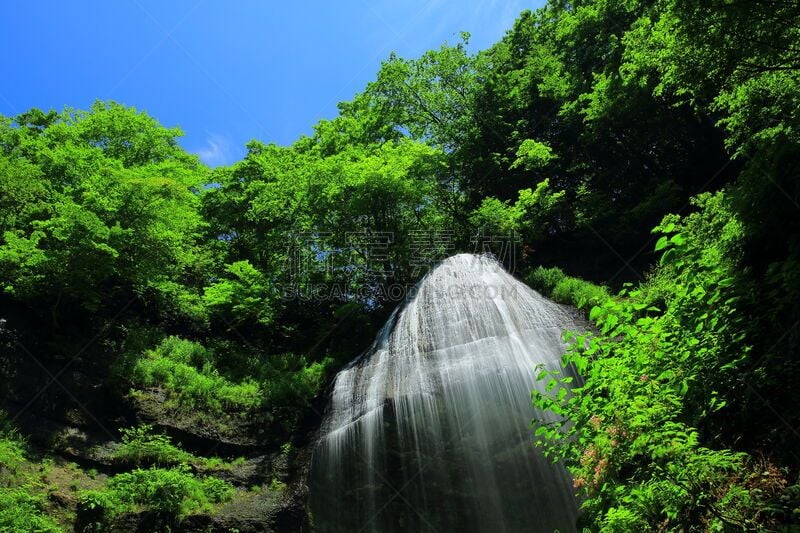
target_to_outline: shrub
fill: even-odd
[[[115,501],[114,496],[110,491],[96,490],[88,490],[81,493],[76,510],[77,512],[76,531],[105,531],[105,527],[119,511],[117,502]]]
[[[659,266],[646,284],[625,288],[613,299],[589,284],[568,277],[556,284],[553,297],[589,301],[600,298],[588,315],[595,329],[570,336],[570,345],[562,360],[574,367],[584,380],[581,387],[568,390],[573,378],[556,371],[542,370],[537,378],[546,382],[546,392],[532,391],[534,406],[558,416],[557,420],[541,418],[536,421],[536,441],[549,457],[562,459],[574,476],[574,486],[581,495],[584,524],[600,531],[691,530],[687,525],[702,524],[707,531],[768,531],[798,508],[782,471],[724,443],[718,436],[731,425],[729,404],[738,400],[748,383],[742,367],[750,349],[742,340],[747,317],[738,307],[743,295],[735,284],[736,263],[707,245],[719,241],[718,235],[736,234],[741,228],[718,196],[698,199],[701,210],[682,219],[672,215],[655,230],[661,234],[654,251],[661,252]]]
[[[17,469],[25,460],[23,447],[21,442],[19,441],[7,438],[0,438],[0,474],[7,472],[13,475],[16,473]]]
[[[269,408],[276,413],[283,423],[288,427],[296,423],[302,409],[318,395],[324,383],[329,369],[333,364],[333,360],[329,357],[320,362],[307,363],[304,358],[288,354],[273,358],[273,364],[270,368],[265,386],[266,390],[265,401]]]
[[[217,503],[229,500],[234,492],[232,486],[225,482],[214,477],[202,478],[195,477],[185,465],[167,470],[160,468],[138,469],[128,473],[118,474],[109,481],[109,489],[115,492],[116,499],[125,506],[134,506],[139,505],[149,509],[180,517],[209,508],[211,503]]]
[[[133,380],[136,385],[147,387],[160,387],[166,390],[170,398],[177,406],[187,409],[197,408],[213,413],[219,413],[227,408],[242,410],[252,409],[261,403],[262,395],[259,384],[249,379],[235,384],[219,374],[212,364],[213,358],[209,350],[197,343],[175,337],[167,337],[156,348],[145,353],[145,356],[136,362],[133,369]]]
[[[25,461],[24,450],[24,444],[21,438],[15,429],[7,422],[5,412],[0,411],[0,475],[5,471],[13,475],[19,466]]]
[[[204,493],[210,502],[218,503],[230,500],[233,494],[233,487],[228,483],[216,477],[207,477],[202,480]]]
[[[532,271],[526,278],[526,282],[534,289],[544,295],[549,296],[552,294],[553,290],[558,283],[566,277],[563,271],[557,267],[547,268],[540,266]]]
[[[225,481],[212,477],[196,477],[187,465],[168,469],[155,467],[147,469],[138,468],[130,472],[116,475],[109,481],[107,490],[101,491],[86,491],[82,493],[78,508],[81,521],[85,522],[90,518],[99,519],[106,523],[119,513],[140,510],[155,511],[171,517],[181,518],[193,513],[210,510],[212,504],[229,501],[233,495],[234,488]]]
[[[146,465],[159,465],[164,466],[190,462],[194,457],[189,453],[172,444],[171,439],[166,435],[154,433],[150,425],[143,425],[139,427],[122,429],[122,443],[114,453],[113,458],[119,461],[139,466]]]
[[[559,303],[570,305],[588,311],[592,307],[605,301],[610,295],[606,288],[580,279],[568,276],[557,267],[547,268],[540,266],[533,270],[526,278],[527,283],[533,288],[544,295]]]
[[[577,278],[565,277],[556,284],[551,295],[552,299],[559,303],[575,306],[580,309],[587,310],[607,300],[610,296],[606,288]]]
[[[175,362],[182,363],[196,367],[202,367],[204,364],[213,362],[213,354],[201,344],[183,339],[175,336],[171,336],[164,339],[155,350],[160,355],[166,357]]]
[[[244,463],[244,458],[238,458],[230,462],[217,457],[198,457],[176,446],[168,435],[155,433],[151,425],[143,425],[134,428],[122,429],[122,444],[112,453],[112,458],[120,462],[137,466],[175,466],[181,464],[188,464],[214,470],[230,469]]]
[[[286,483],[282,481],[277,478],[272,478],[269,486],[269,490],[273,492],[283,492],[287,487]]]
[[[44,496],[39,486],[33,482],[26,467],[25,442],[7,420],[4,412],[0,411],[0,532],[21,532],[26,531],[46,533],[62,531],[55,522],[43,513]]]

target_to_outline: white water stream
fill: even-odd
[[[530,390],[544,385],[535,381],[536,364],[559,370],[564,329],[582,329],[571,312],[536,293],[505,271],[493,258],[461,253],[442,262],[419,282],[416,293],[393,314],[371,348],[337,375],[313,459],[309,502],[315,524],[320,531],[492,531],[574,531],[577,512],[570,478],[564,469],[547,461],[534,447],[530,421],[536,414],[530,403]]]

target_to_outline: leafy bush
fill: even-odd
[[[120,512],[119,503],[115,500],[114,494],[106,490],[86,490],[81,493],[76,509],[77,513],[76,530],[89,532],[100,531],[106,531],[113,518]]]
[[[199,478],[193,475],[188,467],[181,466],[170,469],[155,468],[145,469],[137,469],[131,472],[116,475],[109,482],[109,489],[113,491],[118,501],[127,506],[138,506],[179,516],[184,516],[193,512],[209,509],[210,504],[229,500],[233,494],[232,485],[213,477]]]
[[[220,374],[214,365],[214,356],[212,351],[195,342],[169,336],[132,365],[132,380],[137,387],[158,387],[166,391],[169,405],[184,410],[197,410],[205,414],[216,415],[228,412],[242,413],[261,408],[266,409],[277,420],[289,428],[295,423],[301,410],[319,393],[334,362],[330,357],[318,362],[309,362],[303,357],[291,353],[271,356],[261,360],[248,362],[252,376],[235,382]],[[163,442],[153,442],[147,444],[150,448],[163,447]]]
[[[604,531],[636,531],[656,529],[691,529],[691,525],[706,524],[709,530],[768,530],[783,510],[779,502],[787,483],[779,469],[760,463],[749,455],[703,437],[696,428],[713,429],[731,401],[739,397],[745,385],[739,368],[749,348],[741,343],[744,317],[736,307],[739,298],[732,282],[733,261],[723,260],[718,250],[709,250],[702,235],[715,234],[714,242],[725,242],[717,236],[737,231],[737,222],[718,197],[701,197],[695,204],[703,210],[682,220],[669,216],[656,230],[662,234],[655,249],[662,252],[660,267],[652,279],[639,288],[622,290],[618,298],[601,298],[588,314],[599,330],[570,336],[571,344],[563,363],[573,365],[584,379],[584,386],[567,391],[573,378],[542,370],[538,378],[548,380],[547,393],[533,392],[534,405],[563,417],[555,422],[538,420],[536,432],[539,445],[552,457],[563,459],[573,474],[575,488],[584,495],[583,508],[587,523]],[[568,278],[557,283],[553,293],[598,297],[605,291],[584,289],[585,282],[567,285]]]
[[[167,337],[153,350],[146,352],[144,356],[136,362],[133,371],[133,382],[139,386],[164,388],[175,403],[182,408],[191,409],[198,408],[213,413],[217,413],[229,408],[241,410],[251,409],[261,404],[262,394],[259,384],[251,380],[234,383],[219,374],[212,364],[212,354],[200,344],[175,337]]]
[[[167,358],[172,361],[200,368],[206,364],[213,362],[213,354],[209,350],[199,343],[193,342],[174,336],[164,338],[155,351],[159,355]]]
[[[172,444],[171,439],[166,435],[154,433],[149,425],[142,426],[122,430],[122,443],[114,453],[113,458],[118,461],[139,466],[146,465],[159,465],[164,466],[190,462],[194,456]]]
[[[535,190],[529,188],[518,191],[518,198],[513,205],[508,201],[504,202],[494,197],[487,197],[483,199],[481,204],[470,216],[470,223],[484,232],[508,235],[513,233],[522,234],[527,240],[538,240],[549,234],[553,226],[554,214],[561,206],[564,200],[565,191],[552,191],[548,178],[538,183]]]
[[[209,476],[204,478],[202,482],[203,491],[210,502],[217,503],[228,501],[231,499],[234,491],[233,487],[228,483],[218,478]]]
[[[238,325],[254,319],[258,323],[262,325],[270,325],[274,319],[277,296],[276,291],[269,283],[264,274],[251,265],[249,261],[239,261],[226,266],[226,275],[231,279],[223,279],[205,288],[204,293],[204,301],[208,308],[229,317],[228,319]]]
[[[556,267],[551,268],[537,267],[527,276],[526,280],[530,286],[539,292],[559,303],[570,305],[587,310],[609,298],[609,291],[605,288],[580,279],[567,276],[563,271]]]
[[[526,278],[526,282],[534,289],[544,295],[551,295],[556,285],[567,276],[563,271],[556,267],[548,268],[540,266],[532,271]]]
[[[22,439],[16,429],[8,422],[6,413],[0,409],[0,469],[4,468],[12,470],[25,460],[24,455],[24,447]]]
[[[189,464],[207,469],[216,470],[228,469],[244,463],[244,458],[238,458],[231,462],[217,457],[198,457],[173,444],[171,439],[168,435],[155,433],[151,425],[141,425],[140,427],[122,429],[122,444],[112,453],[112,458],[120,462],[137,466],[174,466],[180,464]]]
[[[291,354],[287,354],[273,358],[272,364],[269,368],[265,382],[266,392],[265,403],[286,426],[291,426],[296,422],[300,412],[319,394],[329,370],[334,364],[332,359],[327,358],[320,362],[307,363],[305,359]]]
[[[192,474],[188,466],[181,466],[167,469],[154,467],[147,469],[136,469],[131,472],[119,474],[109,480],[108,489],[103,491],[85,491],[81,496],[79,510],[84,516],[90,514],[94,517],[101,517],[106,522],[119,513],[140,509],[154,511],[177,518],[181,518],[193,513],[211,510],[213,504],[229,501],[234,493],[233,487],[226,482],[214,477],[198,477]]]
[[[286,483],[277,478],[272,478],[269,485],[269,490],[273,492],[283,492],[287,487]]]
[[[0,474],[8,473],[12,475],[16,473],[17,468],[25,461],[23,445],[21,441],[15,439],[0,436]]]
[[[552,299],[560,303],[571,305],[581,309],[586,310],[608,299],[609,295],[608,290],[604,287],[595,285],[591,283],[577,278],[566,277],[557,283],[551,295]]]

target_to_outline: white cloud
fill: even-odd
[[[227,136],[216,134],[207,134],[206,147],[199,149],[196,153],[206,165],[213,167],[226,165],[233,162],[233,156],[231,147],[232,143]]]

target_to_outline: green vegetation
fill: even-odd
[[[231,485],[214,477],[200,477],[193,475],[186,465],[167,469],[154,467],[147,469],[136,469],[130,472],[119,474],[109,480],[107,489],[100,491],[87,491],[83,493],[79,505],[79,510],[95,519],[97,523],[103,524],[121,513],[145,509],[163,514],[165,518],[182,518],[193,513],[213,511],[213,505],[231,500],[234,490]]]
[[[731,162],[721,172],[733,171],[722,192],[694,196],[689,215],[668,215],[655,227],[657,263],[641,283],[630,283],[615,297],[590,298],[588,285],[541,269],[530,279],[555,297],[585,307],[599,330],[575,336],[564,363],[573,365],[585,381],[570,394],[564,389],[571,379],[543,373],[553,393],[533,397],[537,406],[565,416],[570,422],[538,425],[538,441],[573,470],[576,490],[584,496],[585,525],[607,531],[669,530],[769,530],[800,521],[796,456],[797,393],[786,373],[798,361],[797,302],[799,258],[797,251],[797,110],[797,67],[791,65],[791,44],[798,36],[798,6],[769,2],[755,5],[736,2],[705,6],[677,1],[648,5],[622,2],[588,3],[567,11],[551,5],[540,16],[560,14],[532,31],[543,36],[552,29],[557,34],[559,55],[583,46],[581,38],[589,34],[615,36],[601,41],[612,59],[594,67],[591,84],[579,86],[583,94],[561,112],[582,114],[590,137],[620,116],[629,119],[648,108],[639,99],[672,104],[677,119],[685,111],[718,129]],[[666,179],[651,185],[652,194],[664,195]],[[759,33],[769,27],[774,40],[762,46]],[[677,165],[690,161],[682,150],[674,150]],[[627,151],[639,141],[627,137]],[[670,147],[666,138],[656,150]],[[702,184],[714,184],[710,174]]]
[[[18,434],[8,423],[4,413],[0,411],[0,531],[39,531],[45,533],[62,531],[53,520],[44,514],[45,493],[38,480],[29,469],[24,443]]]
[[[0,412],[0,531],[35,531],[45,533],[56,533],[62,531],[56,522],[44,513],[45,506],[46,488],[31,467],[26,456],[26,446],[18,434],[8,423],[3,412]]]
[[[234,466],[243,464],[244,458],[239,458],[231,462],[215,457],[198,457],[173,444],[169,436],[155,432],[151,426],[143,425],[138,427],[122,429],[121,443],[114,451],[111,456],[114,460],[123,464],[141,467],[146,466],[167,466],[188,465],[211,470],[228,470]]]
[[[171,439],[166,435],[154,433],[151,426],[144,425],[136,428],[122,429],[122,435],[121,444],[112,456],[115,460],[139,466],[144,464],[165,465],[171,465],[191,462],[194,456],[172,444]]]
[[[0,489],[0,531],[32,531],[44,533],[55,533],[63,531],[53,520],[43,514],[44,496],[31,491],[28,487],[4,488]]]
[[[565,460],[575,476],[575,487],[587,496],[583,504],[587,521],[607,531],[635,531],[666,522],[670,527],[691,529],[700,524],[711,530],[767,530],[794,519],[800,504],[798,486],[788,487],[789,469],[778,467],[772,458],[737,451],[730,429],[743,422],[730,417],[742,415],[742,390],[755,390],[748,371],[752,347],[745,343],[749,320],[739,310],[745,297],[736,283],[742,225],[730,210],[724,193],[699,195],[693,202],[699,211],[682,219],[671,215],[655,230],[660,236],[655,247],[661,254],[659,265],[645,283],[623,289],[615,299],[607,296],[592,306],[589,316],[598,330],[571,336],[571,346],[563,362],[574,366],[585,380],[581,387],[566,391],[573,379],[543,370],[538,379],[548,380],[552,395],[534,392],[534,403],[573,422],[539,423],[536,432],[540,443],[552,457]],[[539,270],[535,280],[550,283],[554,293],[567,280],[556,270]],[[584,281],[572,280],[582,286],[592,286]]]
[[[3,417],[0,421],[4,428],[0,433],[0,531],[54,533],[69,530],[65,518],[70,522],[76,517],[60,515],[58,521],[48,514],[55,509],[49,499],[54,491],[65,490],[75,496],[77,521],[90,531],[99,531],[110,524],[114,517],[122,513],[149,511],[158,512],[166,524],[194,513],[213,512],[214,505],[231,500],[234,490],[230,484],[212,476],[199,476],[192,473],[189,464],[213,470],[227,469],[240,462],[228,463],[216,458],[198,458],[172,444],[169,438],[153,433],[151,427],[145,426],[123,431],[122,443],[114,455],[115,459],[132,466],[145,464],[158,465],[147,469],[137,468],[97,482],[84,481],[76,464],[60,467],[63,476],[71,482],[69,487],[58,487],[53,471],[58,467],[47,461],[39,466],[27,456],[25,444]]]
[[[183,517],[194,512],[208,510],[212,504],[230,500],[234,490],[230,484],[213,477],[200,478],[192,474],[187,466],[166,469],[153,467],[148,469],[138,469],[111,477],[108,483],[108,490],[103,492],[87,492],[82,499],[81,506],[88,507],[102,505],[111,515],[126,510],[143,507],[178,517]]]
[[[260,404],[263,394],[257,382],[245,380],[235,384],[219,374],[213,365],[210,352],[197,343],[174,337],[167,337],[155,349],[147,351],[142,357],[137,359],[133,369],[132,380],[135,385],[142,387],[161,387],[167,391],[169,403],[180,409],[198,409],[213,414],[228,410],[249,410]]]
[[[573,306],[587,311],[593,306],[604,302],[609,299],[609,291],[605,288],[578,278],[567,276],[563,271],[556,267],[546,268],[541,266],[536,268],[526,277],[526,281],[531,287],[559,303]]]
[[[536,427],[539,443],[572,470],[588,528],[607,531],[776,529],[799,524],[800,391],[795,385],[800,347],[800,90],[800,7],[795,1],[551,1],[539,11],[522,13],[500,42],[474,55],[467,51],[468,36],[412,59],[391,55],[363,91],[290,147],[251,141],[241,162],[211,170],[178,145],[178,129],[164,127],[147,114],[114,102],[97,102],[87,111],[30,111],[0,120],[0,395],[23,405],[50,380],[49,367],[64,370],[63,390],[54,386],[30,409],[72,424],[71,395],[103,412],[82,424],[96,431],[133,425],[123,407],[132,398],[208,438],[252,437],[274,451],[308,430],[314,403],[338,368],[364,349],[396,304],[389,289],[416,283],[430,262],[456,251],[474,251],[476,236],[513,234],[521,240],[517,269],[537,291],[586,311],[596,330],[575,335],[565,361],[581,374],[582,385],[568,393],[569,377],[544,373],[553,394],[535,396],[534,403],[569,420]],[[82,490],[78,518],[104,524],[123,513],[150,509],[175,518],[206,511],[232,496],[230,485],[191,472],[186,465],[213,471],[225,461],[194,456],[146,428],[126,430],[115,459],[133,469],[107,479],[58,466],[58,474],[75,476],[77,490],[65,489],[60,510],[47,498],[54,487],[15,432],[0,433],[0,531],[70,529],[73,493]],[[40,443],[43,464],[55,455]],[[284,480],[270,477],[274,491],[282,491]]]

